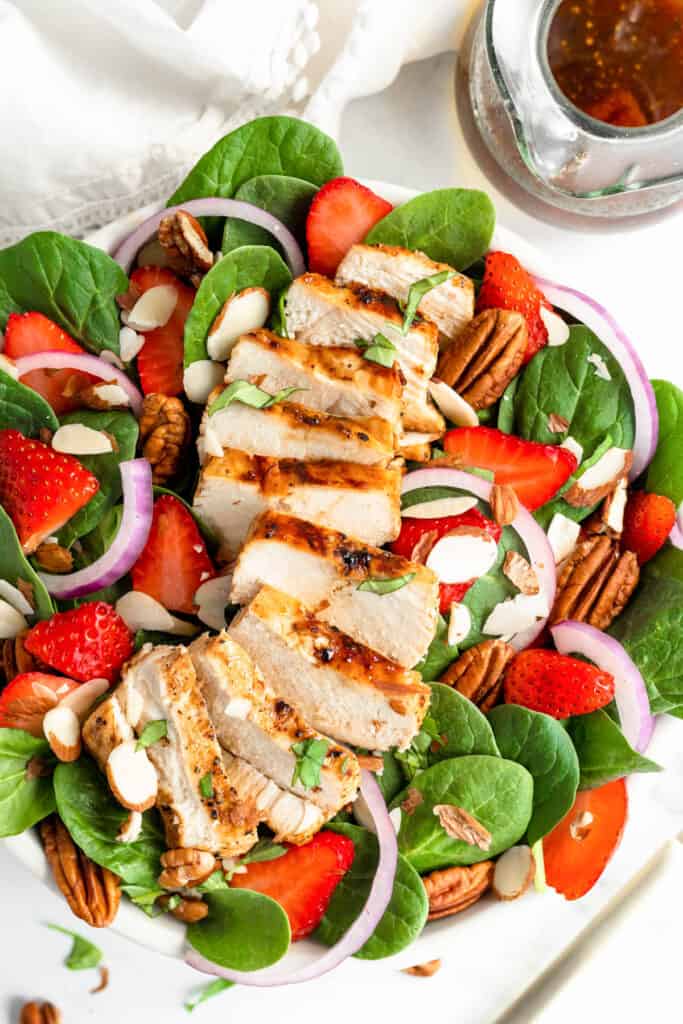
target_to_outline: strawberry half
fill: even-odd
[[[572,716],[586,714],[606,706],[613,700],[615,689],[614,676],[584,661],[549,650],[541,649],[528,649],[517,654],[507,666],[504,681],[504,698],[506,703],[513,703],[561,719]]]
[[[542,444],[507,434],[494,428],[482,426],[457,428],[447,432],[444,439],[444,448],[449,455],[456,456],[461,465],[491,470],[497,484],[507,484],[513,487],[519,499],[529,510],[533,511],[549,501],[566,482],[577,467],[576,456],[567,449],[559,446]]]
[[[513,255],[500,251],[487,253],[485,260],[485,270],[483,282],[477,300],[477,313],[490,308],[512,310],[521,313],[526,319],[528,331],[528,342],[524,360],[525,364],[548,342],[548,331],[540,315],[542,307],[551,308],[531,276]]]
[[[481,530],[498,543],[502,534],[502,528],[474,508],[458,515],[426,519],[406,518],[402,520],[399,536],[390,546],[393,552],[408,559],[413,559],[415,550],[419,541],[428,534],[433,534],[431,544],[421,551],[419,560],[424,562],[430,551],[437,541],[457,528],[468,527]],[[460,602],[470,588],[477,580],[473,579],[463,583],[439,584],[441,614],[446,614],[454,602]]]
[[[163,495],[155,501],[151,529],[145,546],[132,571],[133,588],[137,591],[143,591],[161,603],[167,610],[191,614],[195,610],[194,595],[200,585],[215,574],[206,546],[195,521],[181,501],[170,495]]]
[[[57,613],[33,626],[24,639],[25,649],[51,667],[77,680],[86,681],[95,678],[105,678],[112,683],[118,676],[122,665],[133,653],[133,636],[126,624],[111,605],[100,601],[84,605],[76,609]]]
[[[38,311],[20,314],[10,314],[6,327],[3,354],[13,360],[29,355],[51,351],[58,351],[84,355],[86,351],[55,323]],[[41,394],[52,407],[58,416],[80,407],[77,393],[98,380],[92,375],[69,369],[59,370],[33,370],[20,378],[22,383]]]
[[[665,543],[674,525],[676,518],[676,507],[668,497],[642,491],[635,491],[629,497],[624,514],[624,523],[621,541],[622,547],[635,553],[639,563],[643,564],[653,557]]]
[[[176,288],[178,299],[174,310],[166,325],[144,333],[145,342],[137,357],[137,367],[143,394],[159,393],[169,396],[181,394],[183,390],[184,325],[197,293],[192,288],[182,282],[170,271],[164,268],[149,266],[136,269],[130,276],[132,290],[141,294],[158,285],[170,285]]]
[[[26,438],[15,429],[0,430],[0,502],[12,520],[24,552],[32,553],[47,536],[54,534],[81,508],[92,498],[99,488],[99,480],[73,456],[58,452],[42,442]]]
[[[331,180],[321,187],[312,201],[306,224],[309,270],[333,277],[341,260],[353,244],[362,242],[372,227],[393,209],[391,204],[352,178],[340,177]]]
[[[44,715],[59,703],[62,698],[81,684],[73,679],[37,672],[27,672],[16,676],[0,693],[0,727],[22,729],[37,737],[43,737],[42,724]]]
[[[245,872],[233,876],[230,886],[259,892],[276,900],[286,912],[289,919],[293,942],[308,935],[318,926],[326,911],[336,886],[351,866],[354,858],[354,844],[348,837],[331,832],[320,832],[307,843],[297,847],[289,847],[287,853],[272,861],[248,864]]]

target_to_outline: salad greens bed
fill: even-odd
[[[489,860],[518,843],[537,844],[565,818],[579,792],[637,772],[657,772],[659,766],[629,745],[613,707],[563,720],[514,704],[502,704],[485,713],[455,689],[436,681],[462,651],[487,638],[482,627],[494,607],[518,591],[501,569],[507,552],[530,556],[516,529],[505,525],[495,563],[463,596],[473,624],[465,644],[449,645],[447,623],[442,617],[428,653],[417,668],[433,692],[428,717],[407,751],[385,753],[378,780],[385,802],[400,816],[398,865],[391,900],[374,933],[355,955],[372,961],[407,948],[425,927],[429,904],[420,874]],[[144,812],[139,837],[127,844],[116,840],[127,813],[114,799],[103,776],[89,757],[57,764],[46,741],[17,728],[0,728],[0,836],[17,835],[56,810],[77,845],[96,863],[119,875],[124,893],[148,915],[160,914],[158,877],[165,840],[156,809]],[[556,446],[571,436],[584,452],[565,490],[611,447],[632,448],[636,432],[636,412],[627,376],[606,345],[586,325],[573,323],[565,344],[543,348],[516,377],[485,421],[522,438]],[[333,141],[312,126],[285,116],[254,121],[220,140],[197,164],[169,200],[169,206],[204,197],[236,198],[275,215],[303,244],[307,211],[320,186],[343,173],[341,157]],[[127,274],[105,252],[52,232],[39,232],[0,253],[0,329],[11,314],[38,309],[93,353],[119,353],[120,312],[114,299],[128,288]],[[102,556],[115,538],[122,516],[121,463],[134,458],[139,446],[138,422],[130,411],[75,411],[58,418],[44,398],[0,367],[0,428],[13,427],[32,439],[63,424],[81,423],[115,438],[114,451],[80,458],[101,483],[98,493],[59,531],[59,543],[71,551],[76,569]],[[635,597],[609,629],[644,676],[652,713],[683,717],[683,552],[669,544],[644,567]],[[273,326],[284,332],[282,308],[292,276],[276,240],[264,229],[231,217],[205,219],[210,238],[223,255],[201,281],[184,330],[184,366],[207,359],[207,334],[227,298],[246,287],[261,286],[272,294]],[[485,193],[461,189],[442,189],[419,196],[390,212],[369,232],[366,241],[414,248],[467,273],[489,249],[496,216]],[[209,916],[187,928],[187,940],[200,954],[222,966],[250,972],[277,962],[287,952],[291,936],[287,914],[270,896],[231,887],[220,871],[201,886]],[[336,944],[362,912],[377,868],[379,849],[374,833],[342,812],[327,828],[353,841],[355,858],[334,892],[314,939],[328,946]],[[683,392],[667,381],[654,381],[660,427],[658,446],[643,483],[646,489],[683,503]],[[34,559],[23,553],[10,517],[0,506],[0,580],[29,589],[38,621],[82,602],[52,599],[38,574]],[[446,833],[434,808],[445,803],[466,810],[491,836],[486,850]],[[556,512],[579,521],[593,510],[569,506],[560,493],[534,514],[545,529]],[[455,487],[429,486],[404,495],[403,508],[467,493]],[[195,482],[193,466],[173,489],[156,488],[190,503]],[[93,966],[99,959],[77,941],[68,962],[71,967]],[[243,860],[280,858],[286,849],[267,840]],[[217,978],[187,1006],[191,1008],[231,984]],[[94,596],[113,601],[130,587],[126,578]],[[140,631],[137,646],[150,639],[178,643],[183,638]],[[562,432],[552,429],[551,413],[567,422]],[[477,510],[491,517],[491,506],[479,499]]]

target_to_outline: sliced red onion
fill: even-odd
[[[615,699],[624,736],[635,750],[642,753],[646,750],[653,732],[655,720],[651,713],[646,687],[640,671],[617,640],[589,624],[565,619],[550,629],[557,651],[564,655],[581,654],[615,678]]]
[[[670,542],[677,548],[683,550],[683,503],[678,507],[676,519],[669,536]]]
[[[555,594],[556,582],[555,560],[546,535],[529,511],[520,505],[517,516],[511,525],[526,546],[530,563],[538,578],[542,594],[546,596],[548,609],[552,608]],[[447,467],[434,467],[408,473],[404,479],[401,492],[405,494],[423,487],[448,486],[467,491],[489,502],[492,484],[479,476]],[[530,645],[541,633],[547,621],[547,615],[513,637],[510,642],[516,649],[520,650]]]
[[[108,550],[97,560],[85,568],[69,574],[38,573],[50,594],[66,599],[82,597],[116,582],[131,569],[145,546],[152,522],[153,498],[151,465],[145,458],[120,462],[120,468],[123,496],[123,513],[119,529]]]
[[[659,422],[655,396],[647,374],[635,346],[609,312],[598,302],[581,292],[537,276],[536,282],[552,305],[567,312],[590,328],[606,346],[621,367],[628,383],[634,403],[635,423],[634,457],[629,477],[633,481],[640,475],[653,458],[657,446]]]
[[[397,837],[385,803],[374,776],[368,770],[362,770],[360,789],[374,822],[379,846],[379,860],[368,898],[359,916],[340,940],[331,948],[302,967],[290,969],[280,964],[252,972],[240,971],[222,967],[206,959],[193,949],[187,949],[185,961],[198,970],[233,982],[256,987],[272,987],[306,982],[331,971],[360,949],[373,934],[391,899],[398,858]]]
[[[105,360],[93,355],[54,351],[47,351],[21,357],[15,361],[15,366],[20,378],[34,370],[51,369],[68,369],[77,370],[107,381],[115,380],[125,392],[130,402],[131,408],[135,415],[139,417],[144,397],[123,371]]]
[[[296,277],[305,272],[305,262],[301,249],[293,235],[286,225],[266,211],[252,204],[228,198],[209,197],[186,201],[179,205],[162,209],[144,221],[123,241],[114,254],[114,258],[127,274],[140,248],[156,234],[160,222],[165,216],[181,210],[196,216],[205,216],[234,217],[258,225],[273,235],[283,250],[292,275]]]

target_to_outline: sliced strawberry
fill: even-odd
[[[637,490],[630,495],[625,509],[623,531],[621,541],[622,547],[635,553],[641,565],[653,557],[665,543],[676,521],[676,507],[669,497]]]
[[[163,495],[155,501],[152,526],[146,544],[132,571],[133,588],[137,591],[143,591],[156,599],[169,611],[192,613],[195,609],[194,595],[200,585],[215,574],[205,543],[192,516],[180,500],[170,495]]]
[[[577,457],[566,448],[529,441],[492,428],[482,426],[457,428],[445,433],[444,448],[449,455],[456,456],[462,467],[474,467],[493,471],[497,484],[507,484],[513,487],[520,501],[532,512],[551,499],[564,484],[577,467]]]
[[[575,900],[586,894],[599,879],[621,838],[626,822],[628,803],[626,784],[623,778],[596,788],[579,792],[572,808],[559,824],[543,840],[543,849],[546,879],[549,885],[568,900]]]
[[[73,679],[37,672],[27,672],[16,676],[0,693],[0,727],[22,729],[37,737],[42,737],[42,723],[44,715],[59,703],[62,698],[81,684]]]
[[[376,223],[392,211],[392,205],[352,178],[340,177],[327,182],[318,192],[311,203],[306,224],[306,232],[309,266],[310,270],[333,277],[341,260],[352,245],[361,242]]]
[[[73,456],[58,452],[42,442],[26,438],[15,429],[0,430],[0,501],[13,522],[23,549],[27,553],[33,552],[46,537],[55,533],[81,508],[88,502],[99,489],[99,481]]]
[[[21,314],[11,314],[8,319],[5,335],[4,355],[14,360],[33,354],[54,351],[86,354],[84,349],[79,345],[55,323],[39,312],[28,312]],[[79,400],[74,397],[77,393],[97,380],[91,375],[68,369],[52,370],[33,370],[21,378],[21,382],[41,394],[59,416],[79,407]]]
[[[542,293],[536,286],[531,276],[513,255],[499,251],[487,253],[485,260],[485,270],[483,282],[477,300],[477,312],[492,308],[514,310],[521,313],[526,319],[528,331],[528,342],[524,362],[528,362],[548,341],[548,331],[540,315],[542,306],[550,308]]]
[[[354,844],[349,838],[332,832],[320,832],[304,845],[289,848],[286,854],[274,860],[249,864],[245,872],[233,876],[231,887],[250,889],[271,897],[281,905],[289,918],[293,941],[303,938],[312,932],[322,920],[334,891],[340,880],[350,868],[354,858]]]
[[[615,689],[614,677],[609,673],[581,660],[549,650],[527,649],[517,654],[507,666],[504,682],[504,697],[506,703],[514,703],[559,719],[588,713],[604,707],[613,700]]]
[[[176,306],[169,320],[164,326],[148,332],[144,332],[145,342],[137,357],[137,367],[143,394],[159,393],[169,396],[181,394],[183,390],[183,360],[184,326],[196,294],[194,289],[183,283],[170,271],[164,268],[149,266],[136,269],[130,276],[131,286],[136,293],[142,294],[151,288],[161,285],[170,285],[177,289],[178,297]]]
[[[133,652],[133,636],[126,624],[111,605],[100,601],[84,605],[76,609],[57,613],[33,626],[24,639],[26,650],[51,667],[77,680],[86,681],[96,678],[105,678],[111,682],[117,678],[121,667]]]
[[[474,508],[458,515],[426,519],[406,518],[402,520],[400,534],[390,546],[393,552],[407,558],[424,562],[434,544],[440,539],[458,528],[469,527],[481,530],[498,543],[502,534],[502,528]],[[453,602],[460,602],[470,588],[477,580],[473,579],[463,583],[439,584],[441,614],[447,614]],[[424,544],[423,538],[427,538],[431,534],[431,543]],[[416,546],[422,541],[420,548]]]

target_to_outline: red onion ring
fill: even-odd
[[[368,898],[359,916],[340,940],[330,949],[304,966],[293,970],[277,965],[251,972],[240,971],[222,967],[209,961],[192,948],[187,950],[185,960],[189,965],[202,972],[249,986],[270,987],[302,983],[311,980],[331,971],[360,949],[373,934],[391,899],[398,858],[398,851],[396,834],[383,798],[374,776],[368,770],[362,770],[360,791],[366,802],[374,821],[379,845],[379,860]]]
[[[15,366],[20,378],[33,370],[48,369],[69,369],[78,370],[107,381],[114,380],[123,388],[130,402],[131,408],[135,415],[139,417],[144,397],[122,370],[112,364],[94,355],[73,353],[58,351],[47,351],[21,357],[15,361]]]
[[[156,233],[160,222],[165,216],[181,210],[196,216],[231,216],[258,225],[271,233],[281,246],[293,277],[297,277],[305,272],[305,262],[301,249],[293,235],[286,225],[266,211],[252,204],[232,199],[216,197],[208,197],[188,201],[178,205],[162,209],[148,218],[140,225],[119,245],[113,257],[127,274],[138,252]]]
[[[565,620],[550,628],[557,651],[565,655],[581,654],[615,678],[615,698],[624,735],[633,748],[642,754],[646,749],[653,733],[655,720],[651,713],[646,687],[641,673],[618,641],[607,634],[583,622]]]
[[[658,438],[659,420],[654,392],[642,362],[634,345],[610,313],[595,300],[579,291],[536,276],[536,282],[552,305],[564,310],[589,327],[606,346],[622,368],[633,398],[635,417],[635,437],[633,449],[633,463],[629,476],[630,480],[635,480],[649,464],[655,453]]]
[[[151,464],[145,459],[136,459],[120,462],[120,468],[123,496],[123,513],[119,529],[111,545],[101,557],[85,568],[69,574],[59,575],[40,572],[40,576],[50,594],[66,599],[82,597],[116,582],[131,569],[145,546],[152,522],[153,497]]]
[[[548,608],[552,608],[556,586],[555,560],[546,535],[529,511],[520,506],[519,512],[511,525],[523,541],[527,549],[532,567],[536,573],[542,592],[547,596]],[[413,471],[405,476],[402,487],[403,494],[428,486],[449,486],[468,491],[484,501],[489,501],[492,484],[478,476],[448,467],[434,468]],[[516,634],[510,642],[516,649],[521,650],[533,643],[542,631],[547,621],[547,616],[527,629]]]

